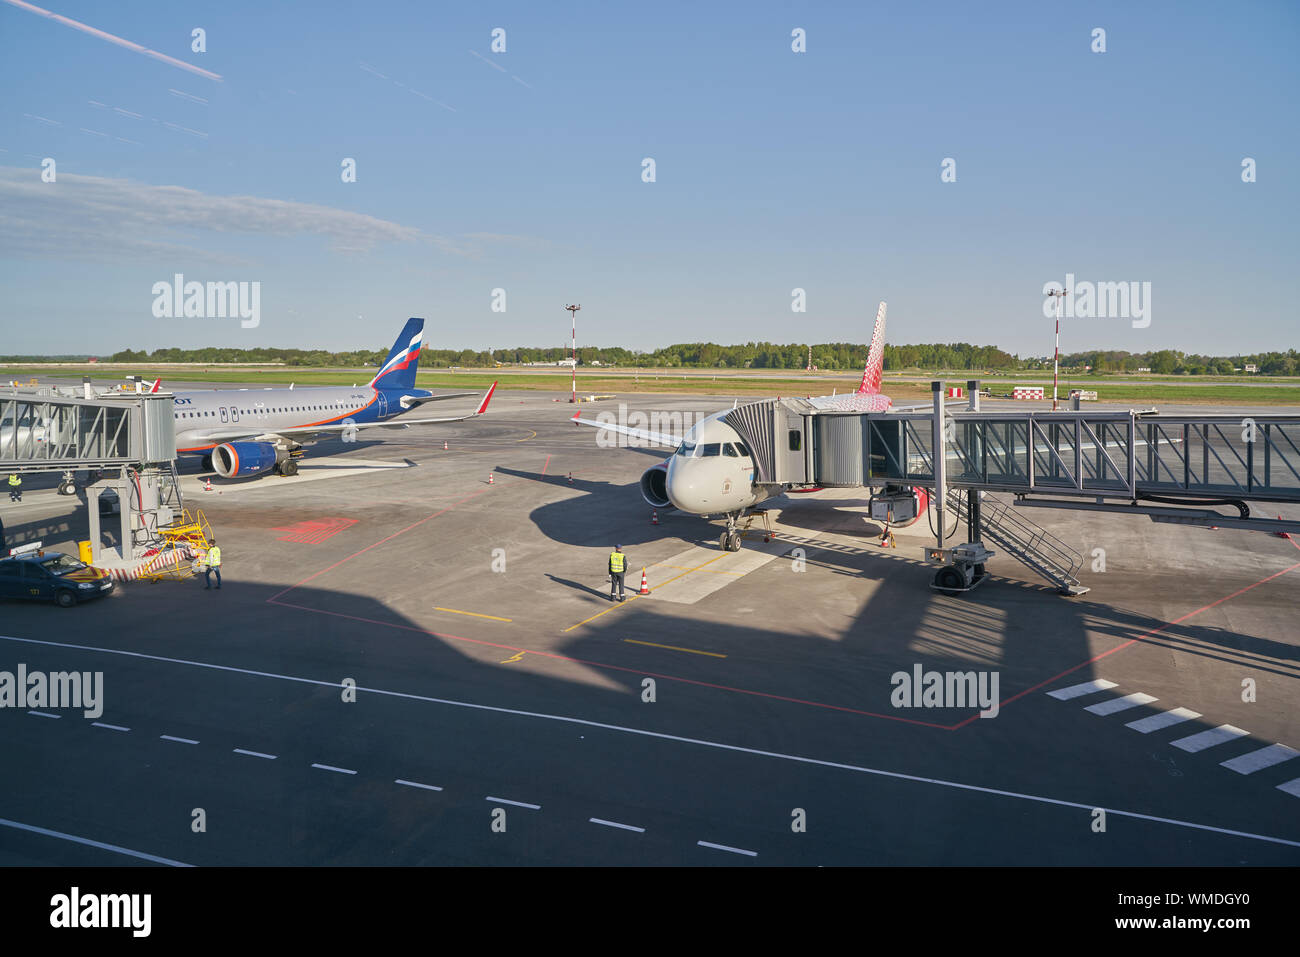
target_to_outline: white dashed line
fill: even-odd
[[[1296,797],[1300,797],[1300,777],[1276,786],[1278,789],[1283,791]]]
[[[1195,753],[1249,734],[1249,732],[1230,725],[1223,725],[1216,728],[1173,741],[1172,745],[1190,753]]]
[[[540,805],[532,804],[521,802],[498,798],[499,797],[488,796],[484,800],[491,802],[511,805],[531,809],[540,809]]]
[[[1051,697],[1063,701],[1116,687],[1117,683],[1104,679],[1095,679],[1095,680],[1046,693]]]
[[[129,728],[118,726],[96,721],[97,722],[93,722],[93,726],[123,732],[130,732]]]
[[[314,768],[331,771],[344,774],[355,775],[357,772],[353,770],[315,763],[311,765]]]
[[[703,841],[698,841],[696,845],[710,848],[753,857],[757,857],[757,852]]]
[[[476,711],[482,713],[508,715],[570,726],[596,729],[660,741],[668,741],[734,754],[744,754],[811,767],[829,768],[872,777],[1038,804],[1089,812],[1095,810],[1096,804],[984,786],[974,784],[743,746],[591,720],[573,716],[508,708],[476,702],[448,699],[378,688],[358,686],[357,690],[398,700],[415,701]],[[142,660],[181,665],[217,672],[271,679],[319,688],[339,689],[339,682],[271,672],[99,646],[0,635],[0,640],[47,647],[68,648]],[[1109,815],[1292,847],[1300,847],[1300,841],[1180,819],[1158,816],[1120,808],[1105,808]],[[1294,786],[1300,792],[1300,779]]]
[[[1201,714],[1182,707],[1127,723],[1126,726],[1141,733],[1146,734],[1189,720],[1200,718]]]
[[[274,760],[278,757],[274,755],[237,748],[233,749],[233,753],[241,754],[270,760]]]
[[[443,788],[436,786],[400,779],[396,779],[395,783],[399,785],[442,792]]]
[[[595,824],[627,830],[639,833],[644,833],[645,829],[643,828],[611,821],[594,818],[590,818],[589,821]]]
[[[1103,716],[1108,715],[1149,703],[1158,699],[1154,696],[1139,692],[1088,706],[1084,710],[1094,714]]]
[[[199,743],[197,740],[189,739],[167,735],[161,735],[160,739],[181,743],[196,745]]]
[[[1294,749],[1282,744],[1273,744],[1226,761],[1220,762],[1222,766],[1241,774],[1250,774],[1294,758],[1300,753]]]
[[[52,718],[57,719],[62,717],[61,715],[38,711],[32,710],[28,710],[28,715],[38,716],[46,718]]]
[[[0,825],[27,832],[55,838],[87,846],[110,851],[139,859],[177,867],[189,867],[193,865],[131,849],[62,832],[0,818]]]

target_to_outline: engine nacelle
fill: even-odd
[[[644,500],[649,504],[658,509],[664,509],[673,507],[666,490],[667,470],[667,462],[652,467],[646,470],[640,478],[640,489]]]
[[[281,457],[275,445],[270,443],[250,442],[237,442],[219,445],[212,450],[211,456],[213,466],[218,475],[225,478],[244,477],[259,474],[274,468]]]

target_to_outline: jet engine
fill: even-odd
[[[219,445],[211,451],[212,465],[219,476],[226,478],[243,477],[259,474],[274,468],[279,460],[280,454],[274,444],[257,442],[238,442]]]
[[[658,509],[672,508],[672,504],[667,494],[666,488],[667,472],[667,462],[656,465],[646,470],[640,478],[640,489],[644,500],[649,504]]]

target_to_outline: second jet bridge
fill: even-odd
[[[1149,414],[1130,411],[973,411],[949,408],[943,412],[946,485],[990,491],[1129,499],[1168,497],[1300,502],[1300,415]],[[879,486],[890,482],[934,487],[934,412],[850,413],[820,409],[805,399],[776,399],[739,405],[724,418],[743,435],[753,452],[758,482],[836,487]]]

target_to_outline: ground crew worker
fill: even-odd
[[[222,582],[220,569],[221,563],[221,552],[214,537],[208,550],[205,571],[205,589],[211,589],[210,576],[215,571],[217,578],[217,584],[216,589],[220,591]]]
[[[609,557],[609,569],[611,589],[610,600],[614,601],[616,591],[620,602],[625,600],[624,589],[624,575],[626,568],[626,557],[621,551],[621,546],[616,545]]]
[[[9,493],[11,502],[21,502],[22,498],[22,480],[20,475],[16,473],[11,473],[8,478]]]

